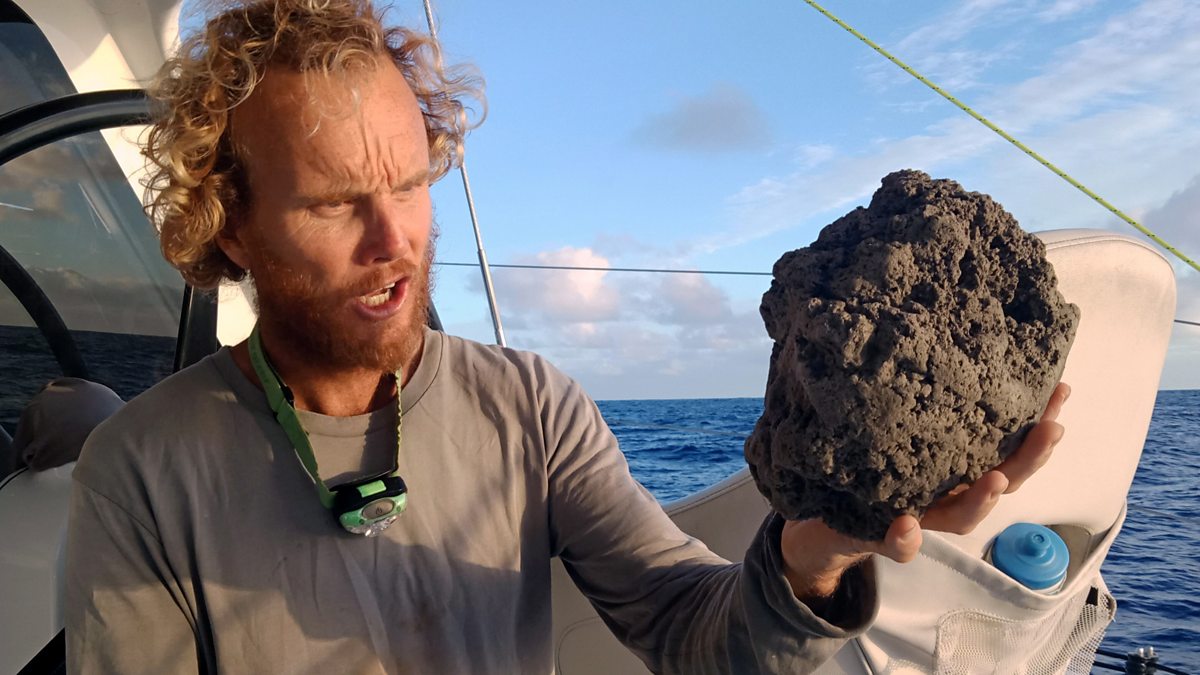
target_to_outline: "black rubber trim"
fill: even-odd
[[[0,0],[0,23],[23,23],[35,25],[31,18],[19,7],[10,0]]]
[[[0,483],[0,489],[2,489],[18,476],[28,470],[28,466],[24,466],[20,468],[15,470],[11,474],[6,477],[4,477]]]
[[[0,116],[0,165],[43,145],[83,133],[114,127],[148,123],[150,116],[150,105],[145,92],[139,89],[127,89],[73,94],[26,106]]]
[[[63,374],[70,377],[89,379],[88,370],[73,338],[56,308],[28,272],[4,247],[0,245],[0,280],[15,296],[32,319],[47,342]]]
[[[66,672],[65,655],[65,630],[60,630],[38,653],[34,658],[19,671],[17,675],[56,675]]]
[[[218,350],[220,346],[217,337],[217,301],[215,293],[197,290],[188,285],[184,292],[175,355],[174,370],[178,371],[191,365]]]

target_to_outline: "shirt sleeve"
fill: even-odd
[[[627,463],[593,402],[565,376],[560,390],[551,386],[542,410],[547,449],[552,550],[616,636],[656,673],[800,673],[813,671],[849,638],[865,630],[877,611],[874,564],[870,561],[847,572],[824,614],[837,622],[826,621],[796,599],[783,573],[780,543],[783,519],[773,514],[762,524],[742,563],[733,564],[711,552],[702,542],[681,532],[652,497],[629,473]]]
[[[178,582],[166,561],[160,540],[153,529],[108,498],[76,480],[73,490],[68,527],[65,614],[68,673],[83,675],[97,673],[147,674],[216,672],[197,662],[197,635]]]

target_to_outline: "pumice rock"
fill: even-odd
[[[965,191],[959,184],[907,169],[886,176],[867,209],[860,207],[824,228],[813,245],[784,254],[774,266],[772,285],[762,298],[761,313],[773,343],[763,414],[745,445],[745,455],[759,488],[779,513],[789,519],[820,517],[833,529],[863,539],[882,540],[891,522],[904,512],[921,516],[932,502],[959,484],[975,480],[1014,451],[1040,415],[1062,373],[1080,313],[1060,295],[1043,244],[987,195]]]

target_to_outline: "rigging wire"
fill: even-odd
[[[653,268],[609,267],[558,265],[519,264],[492,264],[489,266],[497,268],[545,270],[586,271],[612,272],[656,273],[679,274],[701,274],[751,276],[772,276],[771,272],[742,271],[732,270],[708,270]],[[453,262],[436,261],[435,265],[465,267],[476,267],[477,263]],[[1200,322],[1177,319],[1173,319],[1173,323],[1200,327]]]
[[[477,247],[478,264],[480,268],[491,315],[497,344],[502,347],[507,346],[489,267],[483,242],[467,171],[464,146],[464,156],[460,159],[459,170],[464,190]],[[423,0],[424,8],[430,35],[436,44],[438,40],[434,15],[430,0]]]
[[[611,267],[578,266],[562,265],[508,264],[492,264],[491,266],[497,268],[530,269],[584,271],[657,273],[731,275],[772,276],[770,272],[711,270],[698,270],[651,268]],[[475,263],[445,262],[438,262],[434,263],[439,265],[452,266],[475,267]]]
[[[804,2],[850,33],[903,70],[984,125],[1111,212],[1115,215],[1141,232],[1199,272],[1200,266],[1180,251],[1113,205],[1083,185],[1037,153],[922,75],[858,31],[831,13],[813,0],[804,0]]]

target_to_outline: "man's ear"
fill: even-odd
[[[238,223],[228,222],[217,235],[215,242],[220,249],[232,262],[245,271],[250,271],[250,257],[245,239],[245,227]]]

